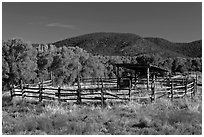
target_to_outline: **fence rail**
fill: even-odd
[[[153,79],[150,81],[151,87],[149,91],[147,90],[148,94],[139,96],[139,95],[143,93],[138,90],[141,89],[145,90],[145,86],[140,86],[146,83],[144,77],[142,80],[138,79],[132,79],[131,84],[127,87],[124,88],[118,87],[118,79],[114,78],[109,79],[105,78],[94,78],[78,79],[78,81],[75,85],[75,89],[58,87],[51,87],[52,83],[52,80],[45,81],[35,84],[24,84],[17,86],[13,86],[10,92],[12,98],[16,96],[21,96],[23,99],[27,97],[32,98],[37,98],[40,102],[44,100],[53,100],[64,101],[68,101],[72,100],[81,103],[85,100],[91,100],[95,101],[97,100],[101,102],[102,106],[104,106],[105,100],[129,100],[146,99],[155,100],[162,97],[168,97],[172,100],[179,97],[183,97],[186,95],[191,94],[191,96],[195,94],[197,89],[197,83],[196,79],[192,79],[184,78],[186,79],[176,78],[167,78],[159,78],[156,80]],[[87,86],[89,82],[91,86]],[[161,85],[160,89],[158,85]]]

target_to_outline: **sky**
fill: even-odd
[[[23,2],[2,2],[2,39],[6,40],[14,38],[21,38],[26,41],[29,41],[33,43],[49,43],[54,42],[68,38],[90,33],[99,32],[108,32],[133,33],[145,37],[158,37],[166,39],[173,42],[189,42],[202,39],[202,2],[165,2],[161,3],[157,2],[111,2],[98,2],[94,3],[86,2],[79,2],[75,3],[71,2],[38,2],[34,3],[30,2],[25,3]]]

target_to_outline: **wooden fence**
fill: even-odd
[[[52,87],[52,80],[45,81],[35,84],[23,84],[19,86],[13,86],[10,92],[11,94],[11,98],[18,96],[22,97],[22,99],[27,98],[36,98],[40,102],[44,100],[58,100],[59,102],[64,101],[74,101],[80,104],[84,101],[97,101],[101,102],[101,105],[104,106],[106,100],[128,100],[149,99],[152,101],[162,97],[167,97],[171,98],[171,100],[189,95],[193,96],[196,92],[197,88],[197,83],[196,79],[184,78],[174,78],[169,77],[165,78],[152,78],[150,81],[150,85],[151,89],[147,90],[145,84],[147,84],[146,79],[133,79],[129,80],[129,84],[125,83],[129,86],[119,87],[118,84],[118,80],[115,78],[110,79],[104,78],[93,78],[79,79],[75,85],[71,87]],[[140,95],[144,93],[147,94]]]

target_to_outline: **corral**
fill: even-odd
[[[46,100],[58,100],[59,102],[64,101],[74,101],[80,104],[87,101],[101,102],[102,107],[104,107],[106,101],[111,100],[124,101],[137,100],[141,102],[146,101],[152,102],[159,98],[164,97],[172,98],[171,100],[189,95],[192,97],[196,94],[197,88],[197,75],[194,77],[190,77],[190,75],[180,76],[173,76],[169,75],[167,70],[158,67],[153,65],[146,65],[124,64],[115,64],[116,68],[116,78],[78,78],[77,82],[73,86],[65,87],[52,87],[52,80],[42,81],[36,84],[22,84],[17,86],[13,86],[10,91],[11,97],[19,96],[23,98],[21,99],[34,98],[40,102]],[[125,77],[120,75],[120,71],[118,70],[122,67],[123,68],[129,69],[134,71],[134,78],[130,75]]]

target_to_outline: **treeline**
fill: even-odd
[[[77,47],[70,47],[52,48],[52,50],[48,50],[44,52],[39,52],[31,45],[33,44],[26,43],[19,39],[11,39],[13,40],[3,41],[2,52],[2,69],[3,87],[7,87],[11,84],[18,84],[21,80],[26,83],[31,83],[38,82],[43,79],[49,79],[51,71],[53,74],[54,83],[58,85],[65,84],[71,84],[76,81],[77,75],[78,73],[82,77],[102,77],[105,68],[103,64],[95,57],[88,53],[82,49]]]
[[[97,56],[97,57],[105,66],[105,67],[108,71],[110,73],[114,72],[114,68],[112,64],[119,63],[123,63],[142,64],[150,64],[155,65],[168,70],[169,72],[174,73],[178,72],[179,73],[186,73],[192,71],[202,71],[202,58],[183,58],[179,57],[171,58],[167,58],[165,59],[160,56],[155,54],[153,55],[144,54],[142,55],[136,56],[130,57],[132,56]]]
[[[173,72],[179,72],[183,73],[187,71],[202,71],[201,64],[202,63],[201,58],[173,58],[164,59],[158,55],[151,55],[127,56],[94,56],[86,51],[78,47],[68,47],[64,46],[59,48],[54,47],[43,52],[37,50],[31,43],[27,43],[20,39],[11,39],[13,40],[3,41],[2,48],[2,86],[4,89],[8,88],[12,84],[19,84],[20,80],[26,83],[33,83],[38,82],[43,79],[49,79],[51,72],[53,75],[54,84],[59,85],[66,84],[70,85],[77,81],[77,76],[83,77],[115,77],[116,72],[113,64],[118,63],[150,64],[149,63],[157,65],[165,68]]]

